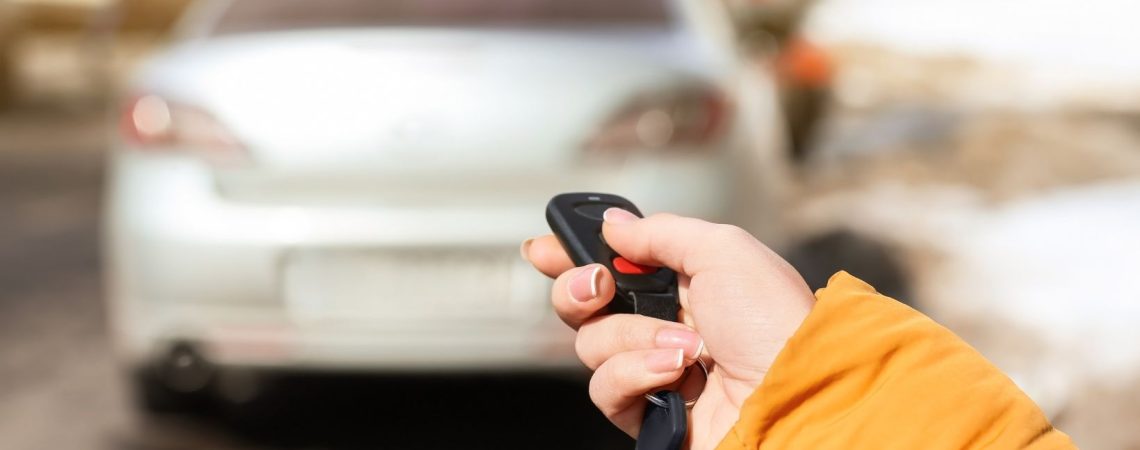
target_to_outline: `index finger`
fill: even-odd
[[[532,263],[537,270],[552,278],[556,278],[562,273],[576,266],[573,263],[554,235],[545,235],[524,241],[520,250],[522,257]]]

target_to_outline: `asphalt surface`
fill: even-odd
[[[98,241],[107,120],[98,115],[36,111],[0,114],[0,449],[344,449],[367,448],[402,449],[619,449],[632,448],[632,442],[615,430],[591,406],[583,383],[535,377],[495,376],[456,378],[346,376],[342,375],[295,376],[279,379],[267,395],[250,405],[210,404],[190,413],[156,415],[141,413],[133,406],[125,378],[114,361],[107,337],[100,285]]]

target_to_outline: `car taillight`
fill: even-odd
[[[224,166],[239,165],[248,162],[248,154],[241,142],[210,114],[202,109],[170,101],[156,95],[144,95],[134,98],[125,108],[121,122],[122,136],[131,144],[140,150],[158,152],[183,152],[197,155],[213,165]]]
[[[649,95],[637,99],[618,111],[586,144],[588,150],[601,152],[646,149],[673,149],[702,150],[722,133],[729,111],[729,106],[721,94],[705,90],[689,90]]]

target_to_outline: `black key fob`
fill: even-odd
[[[642,213],[629,201],[617,195],[594,193],[569,193],[556,196],[549,202],[546,213],[548,224],[576,266],[598,263],[606,265],[616,281],[616,295],[609,305],[609,313],[633,313],[670,321],[677,321],[680,308],[675,271],[665,268],[644,266],[624,259],[607,245],[602,234],[603,215],[606,210],[615,207],[624,209],[640,217]],[[674,391],[662,391],[650,397],[635,450],[680,450],[684,443],[688,427],[685,402],[679,393]]]
[[[648,404],[636,444],[635,450],[680,450],[683,446],[687,431],[688,422],[686,406],[681,394],[675,391],[662,391],[653,395],[658,399],[662,401],[665,406],[660,406],[653,403]]]
[[[624,209],[642,218],[640,211],[629,201],[617,195],[597,193],[568,193],[555,196],[548,204],[546,214],[548,224],[574,263],[578,266],[594,263],[604,264],[615,278],[617,294],[609,306],[610,313],[634,313],[676,322],[679,309],[676,275],[671,269],[639,265],[623,258],[606,244],[602,235],[603,214],[607,209],[615,207]]]

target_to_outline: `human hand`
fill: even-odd
[[[575,267],[553,234],[524,242],[522,253],[542,273],[556,278],[552,291],[552,302],[560,318],[578,331],[575,351],[586,366],[595,371],[590,382],[590,399],[616,426],[636,438],[647,402],[642,395],[679,382],[699,355],[708,365],[710,375],[702,387],[685,381],[681,389],[687,399],[700,395],[690,414],[689,447],[694,450],[714,449],[738,418],[742,404],[759,385],[788,338],[796,331],[814,305],[814,296],[799,274],[785,261],[741,228],[663,214],[642,219],[622,209],[612,208],[604,214],[603,234],[607,243],[622,256],[636,263],[671,268],[677,272],[681,307],[680,324],[632,314],[605,314],[605,308],[615,294],[614,278],[602,264]]]

